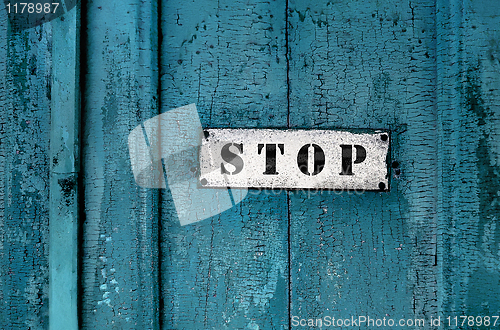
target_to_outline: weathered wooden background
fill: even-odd
[[[415,318],[500,315],[500,160],[500,3],[496,0],[380,0],[376,1],[250,0],[187,1],[89,0],[49,23],[19,31],[12,28],[4,7],[0,8],[0,329],[48,329],[102,329],[292,329],[291,316],[303,318],[370,316],[374,318]],[[239,205],[212,218],[180,227],[170,192],[137,187],[130,166],[127,142],[129,132],[142,122],[172,108],[196,102],[203,127],[238,128],[383,128],[391,130],[391,192],[251,191]]]

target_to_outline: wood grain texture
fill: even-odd
[[[144,121],[158,114],[157,12],[156,3],[150,1],[89,1],[85,8],[86,21],[85,58],[85,91],[83,95],[83,137],[82,156],[85,217],[83,228],[82,267],[81,280],[82,290],[81,313],[82,328],[87,329],[158,329],[158,312],[157,225],[158,191],[140,188],[135,182],[131,169],[127,143],[129,132]]]
[[[391,191],[387,193],[327,193],[295,192],[291,194],[291,315],[303,318],[315,318],[327,316],[349,319],[361,315],[369,315],[373,318],[424,318],[437,313],[438,270],[436,262],[437,215],[436,211],[437,181],[436,165],[435,52],[434,2],[425,0],[364,2],[340,1],[323,2],[290,0],[289,11],[290,83],[290,127],[325,128],[391,128],[391,159],[398,161],[399,175],[391,171]]]
[[[374,318],[427,318],[431,316],[494,315],[500,311],[500,230],[498,226],[500,186],[500,6],[497,0],[385,0],[364,2],[296,0],[282,1],[185,1],[93,0],[84,5],[83,55],[82,218],[79,320],[82,329],[291,329],[291,316],[309,318],[369,315]],[[0,311],[0,329],[47,329],[49,325],[49,241],[67,240],[58,231],[74,242],[78,174],[77,149],[70,149],[78,134],[76,112],[64,117],[66,105],[76,111],[77,79],[76,17],[13,33],[4,8],[0,6]],[[133,128],[160,113],[195,102],[204,128],[387,128],[391,130],[391,160],[399,162],[391,170],[390,193],[253,190],[239,205],[207,220],[180,227],[170,192],[141,188],[133,181],[126,138]],[[58,251],[71,262],[64,278],[74,282],[74,250]],[[74,291],[70,291],[68,304],[59,299],[60,307],[75,312]],[[76,317],[56,320],[59,311],[53,308],[52,320],[70,323],[75,328]],[[64,33],[71,33],[72,49],[63,55],[68,39]],[[162,37],[158,35],[158,17],[161,13]],[[52,302],[62,292],[53,287]],[[203,201],[217,206],[218,199]]]
[[[437,1],[437,10],[438,87],[437,92],[441,157],[439,161],[441,188],[439,198],[442,240],[439,251],[442,262],[442,280],[441,305],[444,313],[471,315],[496,315],[500,309],[500,264],[498,260],[500,237],[498,218],[500,211],[499,191],[500,183],[499,156],[500,102],[500,4],[496,1]]]
[[[0,10],[0,213],[0,298],[1,304],[0,329],[46,329],[48,325],[48,289],[49,197],[49,140],[50,128],[51,52],[52,34],[50,25],[45,25],[17,33],[12,33],[5,8],[2,4]]]
[[[169,190],[162,194],[161,266],[162,282],[162,329],[288,329],[288,280],[287,207],[286,192],[263,190],[250,192],[243,202],[217,216],[189,225],[180,227]],[[285,1],[173,1],[167,0],[162,4],[162,27],[163,35],[161,69],[161,96],[162,112],[191,103],[196,103],[203,127],[287,127],[287,105],[285,18]],[[217,200],[203,202],[217,205]]]

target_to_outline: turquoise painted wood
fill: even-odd
[[[48,24],[23,31],[17,29],[6,20],[5,10],[1,11],[1,83],[2,130],[1,134],[2,160],[1,208],[2,246],[2,316],[0,320],[0,329],[78,329],[77,290],[77,253],[78,249],[76,192],[77,178],[79,104],[78,67],[78,9]]]
[[[51,57],[52,33],[50,24],[17,33],[12,33],[4,7],[0,11],[0,266],[0,329],[48,329],[49,269],[49,175],[51,88]]]
[[[155,1],[122,0],[112,1],[90,1],[84,6],[85,28],[83,43],[85,58],[82,63],[84,70],[82,146],[83,206],[80,285],[81,291],[80,315],[82,329],[157,329],[159,323],[158,280],[158,191],[140,188],[135,182],[132,174],[127,142],[130,131],[144,121],[158,114],[158,59],[157,6]]]
[[[439,217],[436,207],[438,176],[433,169],[438,161],[435,97],[436,80],[435,71],[436,51],[435,46],[434,1],[382,1],[359,4],[348,1],[321,2],[290,1],[290,122],[292,127],[324,128],[331,127],[354,128],[389,128],[391,132],[391,160],[399,162],[400,176],[391,171],[390,193],[352,192],[317,194],[311,197],[307,191],[291,193],[291,273],[292,315],[307,319],[328,316],[344,319],[365,315],[374,318],[411,319],[429,317],[438,313],[437,297],[439,268],[436,258]]]
[[[79,6],[51,22],[53,34],[52,43],[52,62],[50,150],[49,159],[51,168],[50,179],[49,244],[49,329],[54,330],[64,329],[69,330],[78,330],[78,246],[79,210],[78,205],[79,191],[78,187],[80,168],[80,79],[79,51],[80,21],[80,10]]]
[[[284,329],[288,327],[289,286],[288,251],[288,212],[286,191],[251,191],[240,204],[218,215],[198,223],[181,227],[169,192],[162,192],[161,217],[161,271],[162,329]],[[287,78],[285,2],[251,1],[169,1],[162,1],[161,90],[161,111],[196,102],[203,127],[287,127]]]
[[[483,316],[500,314],[499,214],[500,108],[500,3],[494,0],[277,1],[108,1],[94,0],[82,4],[80,34],[77,9],[66,14],[63,19],[22,31],[12,30],[3,7],[0,16],[0,329],[185,329],[301,329],[292,320],[329,316],[344,319],[364,315],[379,318],[406,319],[468,315]],[[387,128],[391,130],[391,192],[251,191],[239,205],[216,216],[191,225],[180,227],[170,191],[139,188],[133,179],[126,140],[132,128],[160,113],[195,102],[204,127],[285,128]],[[487,329],[483,327],[442,325],[442,329]],[[78,87],[83,101],[79,108]]]
[[[437,23],[440,28],[437,37],[438,60],[437,65],[438,87],[437,91],[438,127],[440,132],[439,187],[440,240],[439,251],[441,262],[441,283],[438,302],[444,313],[475,315],[498,314],[500,310],[500,266],[498,262],[500,235],[498,220],[500,212],[499,196],[499,169],[500,151],[499,147],[500,93],[500,37],[498,28],[500,21],[500,3],[493,1],[437,1]]]

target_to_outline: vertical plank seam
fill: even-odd
[[[87,34],[87,1],[80,1],[79,4],[80,13],[79,17],[80,21],[80,38],[79,42],[80,52],[79,50],[80,58],[80,98],[80,132],[79,149],[80,169],[81,173],[78,177],[78,187],[79,195],[78,199],[79,207],[78,213],[79,223],[78,244],[79,250],[77,267],[78,271],[77,278],[78,278],[77,289],[78,294],[77,303],[78,323],[81,328],[83,322],[82,314],[83,306],[83,292],[84,294],[82,277],[83,265],[83,244],[84,240],[83,231],[83,225],[86,219],[85,206],[85,194],[84,173],[82,169],[85,167],[85,161],[83,155],[83,134],[85,127],[85,98],[84,98],[87,81],[86,78],[86,72],[88,71],[87,54],[87,43],[88,39]]]
[[[292,285],[291,262],[292,258],[291,253],[291,205],[290,192],[288,189],[286,193],[287,199],[287,221],[288,219],[287,229],[288,267],[288,323],[286,327],[287,329],[291,329],[291,324],[292,292]],[[286,1],[285,8],[285,46],[286,68],[287,99],[287,128],[290,128],[290,60],[289,35],[289,21],[288,17],[289,13],[289,0],[284,0]]]
[[[436,122],[437,126],[437,161],[438,165],[437,174],[438,179],[436,183],[437,189],[436,213],[438,214],[436,220],[437,224],[435,248],[434,252],[435,256],[434,266],[437,267],[436,275],[437,275],[436,281],[437,293],[436,292],[437,299],[436,304],[438,313],[442,312],[442,305],[440,302],[440,293],[442,290],[442,263],[438,263],[438,257],[439,249],[442,239],[442,232],[441,228],[442,222],[439,216],[442,209],[442,189],[441,185],[443,171],[441,150],[440,150],[442,138],[440,122],[439,123],[440,115],[439,92],[438,86],[440,82],[439,61],[440,56],[439,37],[440,30],[439,21],[439,0],[434,0],[434,32],[436,36],[434,50],[436,58],[435,59],[435,83],[436,87],[435,92],[435,105],[437,118]]]
[[[287,100],[287,128],[290,128],[290,74],[289,76],[290,70],[290,59],[289,36],[289,22],[288,18],[289,8],[289,0],[284,0],[286,1],[285,10],[285,48],[286,66]]]
[[[162,277],[163,262],[161,238],[163,237],[162,214],[162,208],[163,194],[161,190],[158,195],[157,228],[157,251],[158,255],[157,264],[157,282],[158,280],[157,288],[158,316],[158,329],[161,330],[164,324],[163,315],[164,301],[162,293],[163,285]],[[157,7],[157,53],[158,76],[157,87],[157,100],[156,98],[158,113],[161,113],[162,101],[162,92],[163,88],[162,84],[163,66],[163,59],[162,55],[163,45],[163,39],[162,16],[164,1],[159,1]],[[164,166],[163,159],[162,160],[162,166]],[[163,169],[164,173],[166,173],[164,167]]]

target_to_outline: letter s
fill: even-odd
[[[224,174],[236,175],[236,174],[240,173],[243,168],[244,164],[243,159],[236,154],[230,151],[230,147],[235,146],[238,150],[241,155],[243,152],[243,144],[227,143],[229,144],[224,145],[221,151],[221,156],[223,160],[232,165],[236,167],[235,172],[229,172],[225,167],[223,163],[221,163],[221,173]]]
[[[298,322],[299,317],[297,316],[293,316],[292,319],[292,326],[296,327],[299,326],[299,320]]]

